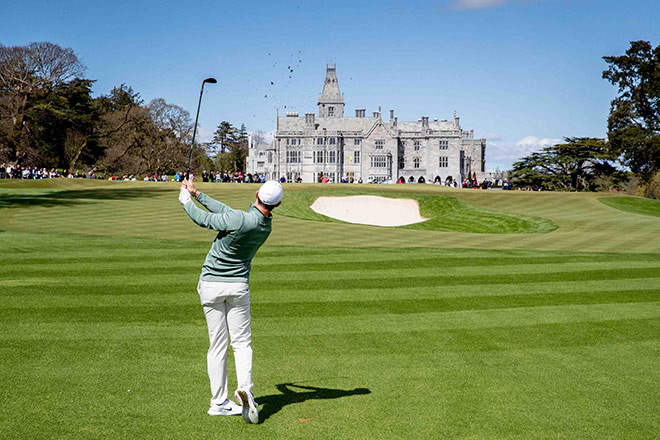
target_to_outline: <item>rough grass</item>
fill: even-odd
[[[523,233],[543,233],[550,232],[558,227],[555,223],[546,219],[524,215],[517,215],[477,208],[452,196],[440,194],[427,194],[379,192],[378,196],[397,198],[409,198],[418,201],[421,216],[429,219],[427,221],[400,227],[407,229],[453,232],[502,234]],[[308,191],[290,191],[285,193],[282,205],[276,212],[281,215],[307,220],[333,222],[344,222],[316,213],[310,207],[319,196],[347,196],[361,194],[365,191],[356,190],[352,191],[343,190],[323,191],[318,189]]]
[[[659,219],[616,211],[598,202],[596,194],[510,194],[482,191],[442,191],[415,184],[399,190],[398,194],[450,195],[477,207],[552,219],[559,229],[547,234],[481,234],[370,227],[332,222],[313,222],[276,215],[274,236],[255,258],[251,279],[255,391],[263,423],[249,427],[241,419],[206,416],[209,393],[205,367],[208,338],[195,285],[213,234],[192,225],[176,200],[176,186],[163,184],[55,182],[36,189],[24,183],[7,188],[0,183],[0,321],[0,438],[115,439],[245,438],[284,439],[438,438],[455,439],[655,439],[660,429],[657,409],[660,405],[660,252],[657,241]],[[237,207],[247,205],[256,188],[250,185],[208,185],[201,189]],[[287,186],[291,192],[319,188]],[[490,249],[479,248],[480,237]]]
[[[626,212],[656,217],[660,217],[660,200],[632,197],[608,197],[606,198],[599,198],[599,201],[613,208]]]

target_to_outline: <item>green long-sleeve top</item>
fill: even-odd
[[[260,247],[267,239],[272,229],[271,224],[272,217],[266,217],[252,203],[247,211],[236,210],[201,193],[196,198],[209,212],[204,211],[196,206],[194,202],[190,201],[183,206],[185,211],[197,225],[219,231],[203,264],[200,279],[204,281],[227,282],[248,282],[251,268],[251,261]]]

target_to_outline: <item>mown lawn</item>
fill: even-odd
[[[660,431],[660,263],[660,219],[614,210],[597,200],[604,195],[470,191],[448,191],[428,185],[407,185],[394,191],[398,196],[455,198],[470,209],[503,215],[536,217],[558,225],[552,232],[507,234],[385,228],[276,216],[273,236],[254,261],[251,279],[256,396],[261,405],[261,424],[249,427],[241,419],[206,416],[209,393],[205,367],[208,336],[195,288],[200,268],[213,235],[191,223],[176,200],[177,186],[169,184],[61,181],[55,182],[0,182],[0,287],[0,438],[154,438],[269,438],[654,439]],[[235,207],[245,207],[257,188],[251,185],[205,185],[201,189]],[[322,192],[324,185],[287,186],[288,192]],[[393,192],[365,184],[364,193]],[[342,185],[328,186],[327,191],[342,191]]]

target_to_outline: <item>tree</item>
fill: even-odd
[[[30,161],[34,164],[42,166],[59,166],[69,169],[74,169],[79,160],[89,164],[95,163],[102,154],[103,148],[98,142],[96,134],[100,123],[100,113],[91,95],[91,88],[93,81],[77,78],[68,82],[60,83],[47,95],[35,103],[26,114],[31,138]]]
[[[0,44],[0,122],[0,156],[9,160],[20,160],[27,155],[32,142],[28,111],[37,103],[54,90],[70,80],[81,76],[86,67],[80,62],[72,49],[47,42],[35,42],[25,46],[5,46]]]
[[[133,92],[132,88],[123,85],[115,89],[107,96],[100,98],[100,106],[108,112],[104,116],[105,125],[99,137],[106,147],[106,155],[99,161],[98,169],[112,173],[117,172],[132,174],[173,172],[186,167],[192,131],[192,123],[189,113],[180,107],[166,102],[160,98],[152,100],[147,106],[143,106],[138,94]]]
[[[239,171],[244,172],[246,167],[246,160],[248,152],[248,136],[245,124],[242,124],[240,129],[237,134],[234,142],[231,147],[230,156],[230,163],[231,169],[235,172]]]
[[[213,157],[217,166],[220,170],[236,172],[241,171],[245,171],[245,162],[248,150],[248,138],[245,124],[242,124],[240,129],[237,130],[231,123],[224,121],[219,124],[212,140],[208,145],[209,154]]]
[[[217,127],[212,140],[208,145],[210,149],[210,154],[213,155],[225,153],[229,152],[237,141],[239,133],[233,125],[226,121],[222,121]]]
[[[575,138],[565,138],[565,144],[559,144],[545,148],[540,152],[535,152],[514,163],[510,176],[519,186],[528,186],[535,189],[573,191],[594,191],[607,188],[611,185],[618,185],[626,179],[626,174],[614,167],[615,157],[611,152],[604,140],[593,138]]]
[[[158,98],[151,101],[148,106],[151,118],[153,122],[152,131],[148,134],[152,135],[153,143],[144,145],[139,151],[145,162],[146,169],[160,174],[163,170],[171,172],[186,167],[193,128],[193,124],[189,113],[182,108],[173,104],[168,104],[163,98]]]
[[[632,41],[625,55],[602,57],[610,66],[603,72],[602,76],[618,88],[619,95],[612,101],[608,121],[608,131],[609,147],[613,153],[622,158],[624,164],[640,177],[642,182],[648,184],[660,170],[660,45],[654,48],[648,41]]]
[[[142,144],[149,143],[144,134],[151,123],[151,119],[148,110],[142,106],[143,102],[138,93],[133,91],[132,87],[122,84],[118,87],[113,88],[109,94],[97,98],[97,104],[102,113],[102,123],[98,137],[104,146],[104,155],[97,163],[97,168],[102,171],[106,171],[112,173],[116,171],[124,171],[135,174],[140,172],[141,166],[140,161],[133,154]]]

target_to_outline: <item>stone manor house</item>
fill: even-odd
[[[250,140],[247,161],[247,173],[263,174],[268,179],[278,180],[283,176],[289,182],[294,182],[301,178],[303,182],[318,182],[324,175],[331,182],[338,182],[345,179],[364,182],[390,180],[395,182],[401,178],[408,182],[425,182],[444,181],[449,177],[459,181],[475,171],[479,179],[485,171],[486,139],[474,139],[473,130],[463,130],[455,113],[452,121],[433,119],[423,115],[418,121],[398,121],[393,109],[389,111],[389,120],[383,120],[380,108],[368,117],[364,108],[356,108],[354,117],[345,117],[344,104],[344,95],[340,93],[335,64],[327,64],[325,80],[322,93],[318,97],[318,114],[306,112],[303,118],[296,112],[289,112],[283,117],[277,116],[277,126],[273,141],[269,144],[256,145]]]

